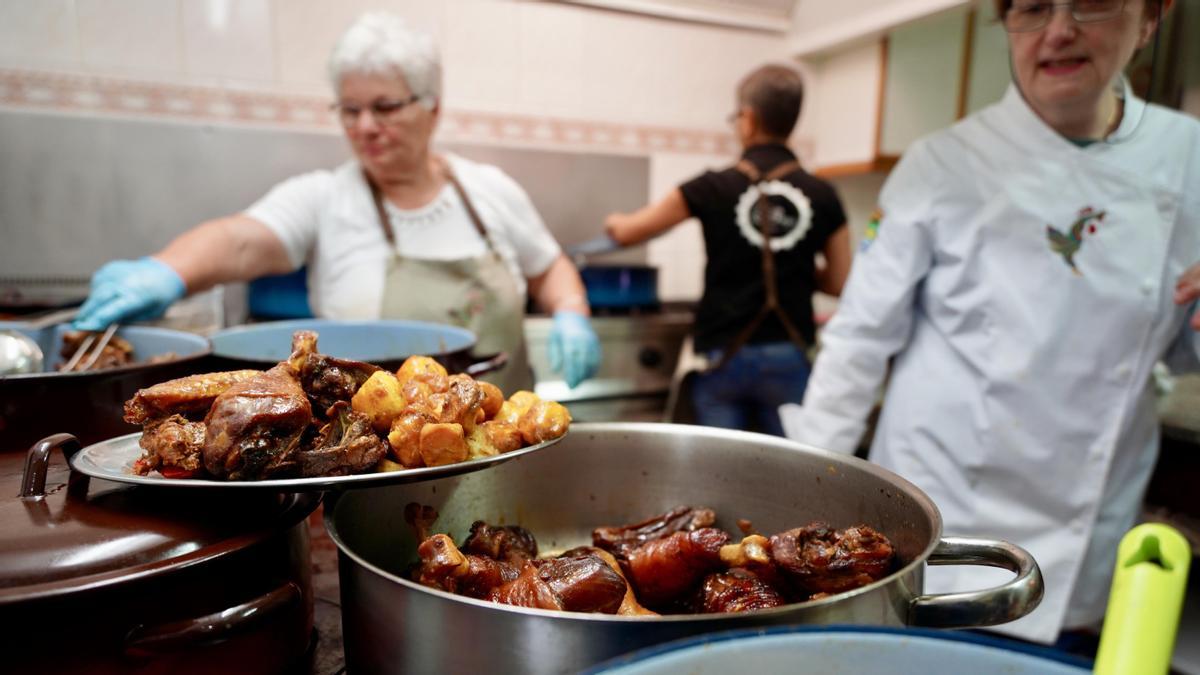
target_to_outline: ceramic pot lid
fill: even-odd
[[[126,578],[164,572],[177,565],[189,564],[233,552],[303,520],[320,503],[320,496],[257,492],[156,489],[95,480],[71,471],[66,458],[81,448],[71,435],[60,434],[35,445],[28,453],[0,452],[0,588],[0,604],[118,582]]]

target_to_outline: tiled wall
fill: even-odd
[[[388,8],[438,38],[443,54],[445,103],[439,140],[451,143],[477,143],[584,152],[608,152],[649,157],[656,168],[649,193],[658,197],[675,182],[708,167],[731,162],[737,152],[724,120],[733,105],[733,83],[759,63],[787,58],[783,35],[674,21],[550,2],[499,0],[8,0],[0,4],[0,107],[54,113],[171,119],[190,124],[227,124],[293,128],[338,133],[324,107],[331,100],[324,64],[334,40],[361,11]],[[668,298],[693,297],[699,290],[698,230],[686,227],[652,244],[649,255],[665,267],[663,293]]]

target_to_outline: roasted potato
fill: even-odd
[[[401,391],[407,403],[411,404],[418,403],[426,399],[434,393],[432,387],[425,381],[411,379],[407,381],[401,381]]]
[[[404,410],[406,403],[401,391],[400,383],[394,375],[386,371],[379,371],[372,374],[351,399],[351,406],[353,410],[364,414],[370,419],[372,427],[376,432],[386,434],[390,430],[393,420]]]
[[[541,400],[532,405],[519,419],[517,426],[525,443],[530,445],[557,438],[565,434],[569,426],[571,418],[567,408],[558,402]]]
[[[410,408],[406,410],[394,420],[387,438],[391,451],[390,455],[407,468],[417,468],[425,465],[420,450],[421,429],[427,424],[434,420],[425,413]]]
[[[448,373],[442,365],[432,358],[427,356],[410,356],[401,366],[395,374],[402,383],[414,380],[426,383],[435,391],[446,391]]]
[[[540,400],[535,393],[525,390],[521,390],[514,393],[508,400],[504,401],[493,419],[516,426],[522,415],[535,403]]]
[[[431,423],[425,425],[420,431],[420,454],[426,466],[437,466],[456,463],[466,460],[470,454],[462,426],[456,423]]]
[[[518,449],[523,445],[523,438],[520,432],[515,426],[496,421],[486,421],[481,427],[492,445],[501,453],[507,452]]]
[[[491,420],[496,416],[504,402],[504,397],[502,391],[495,385],[489,382],[479,381],[478,385],[483,393],[483,398],[481,404],[481,409],[484,414],[483,420]]]

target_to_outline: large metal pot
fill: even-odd
[[[71,328],[65,324],[36,331],[16,322],[0,322],[0,328],[21,331],[38,343],[46,357],[47,372],[0,376],[0,451],[23,451],[42,438],[57,432],[69,432],[86,444],[137,431],[137,427],[123,422],[123,404],[140,389],[168,380],[203,371],[211,348],[208,338],[182,331],[146,326],[123,326],[116,334],[132,343],[136,363],[121,367],[94,371],[64,373],[52,370],[58,363],[64,333]],[[156,363],[146,363],[147,358],[173,353],[177,358]]]
[[[693,426],[615,423],[575,425],[557,446],[484,472],[431,482],[341,494],[325,525],[339,549],[345,655],[351,672],[472,672],[552,673],[573,671],[637,648],[703,632],[777,624],[860,624],[939,627],[980,626],[1010,621],[1030,612],[1040,601],[1043,583],[1035,562],[1024,550],[1002,541],[942,537],[939,511],[917,487],[874,465],[763,435]],[[588,544],[595,526],[635,521],[683,503],[715,509],[725,530],[737,533],[735,519],[748,518],[760,532],[778,532],[821,518],[837,527],[866,523],[885,533],[895,545],[900,564],[890,576],[855,591],[812,602],[742,614],[635,618],[522,609],[469,599],[422,587],[404,578],[418,542],[400,514],[410,501],[434,506],[441,515],[433,528],[461,540],[475,519],[524,525],[536,535],[544,552]],[[978,564],[1008,568],[1018,575],[1010,583],[994,589],[940,596],[922,595],[925,564]]]
[[[320,351],[331,356],[368,362],[395,371],[408,356],[425,355],[436,359],[452,372],[479,376],[499,369],[506,363],[508,355],[504,353],[478,356],[471,352],[477,341],[475,334],[463,328],[426,322],[402,320],[346,321],[323,319],[300,319],[253,324],[221,330],[212,336],[215,370],[229,370],[241,368],[268,369],[289,356],[292,334],[298,330],[310,330],[318,333]]]
[[[166,674],[237,672],[288,673],[305,664],[314,622],[307,516],[320,504],[320,495],[181,490],[120,485],[71,472],[64,458],[81,449],[77,439],[62,433],[36,444],[28,453],[0,452],[0,590],[0,625],[5,625],[4,671],[13,673]]]

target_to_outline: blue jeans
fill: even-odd
[[[697,423],[708,426],[758,431],[779,436],[784,435],[777,408],[787,402],[801,403],[811,368],[805,355],[790,341],[744,345],[723,368],[696,375],[692,388],[692,401]],[[713,365],[720,361],[722,350],[713,350],[706,355]]]

